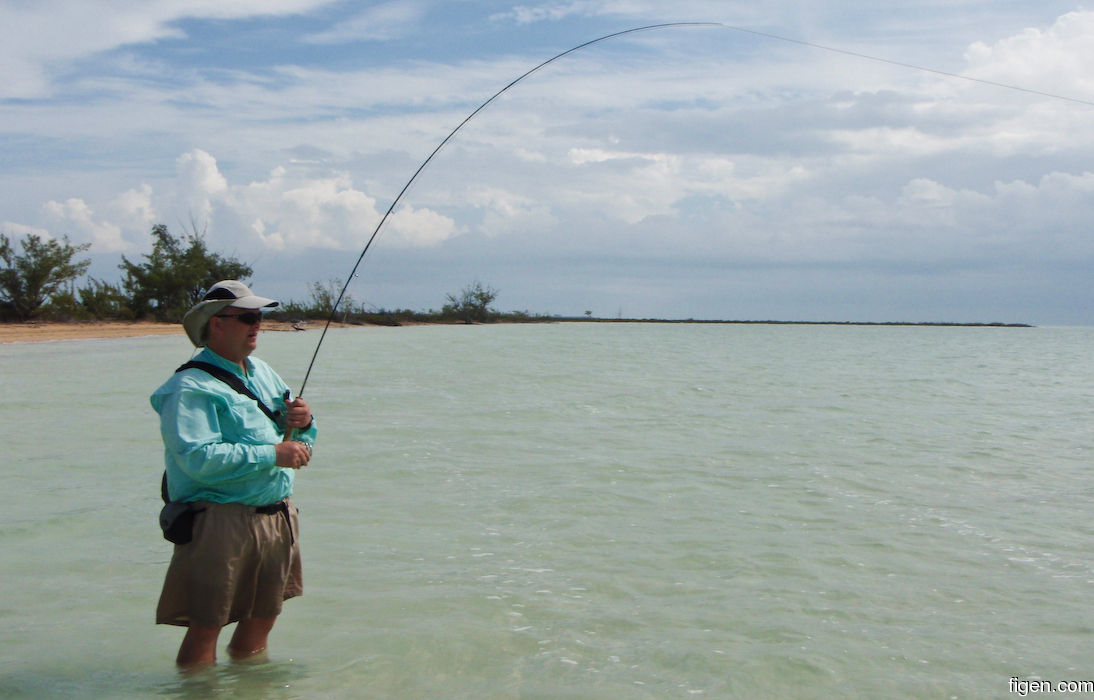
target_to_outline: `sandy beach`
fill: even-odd
[[[177,334],[181,336],[183,332],[181,324],[153,322],[120,322],[98,321],[96,322],[54,322],[0,323],[0,343],[27,342],[106,338],[113,338]],[[282,322],[271,321],[263,323],[263,330],[268,331],[294,330],[293,325]]]

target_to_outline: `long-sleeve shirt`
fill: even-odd
[[[258,406],[254,400],[237,392],[225,383],[201,369],[191,368],[175,374],[151,395],[150,402],[160,416],[169,496],[172,501],[194,501],[231,502],[257,506],[274,503],[292,495],[295,470],[276,466],[275,445],[283,440],[284,423],[278,427]],[[288,387],[271,367],[258,358],[246,358],[246,372],[238,365],[205,348],[195,359],[222,367],[235,374],[273,411],[286,412],[284,397]],[[297,430],[296,439],[313,445],[317,432],[314,420],[306,430]]]

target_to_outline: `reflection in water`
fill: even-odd
[[[308,676],[304,666],[292,660],[271,662],[263,656],[242,661],[227,661],[195,670],[177,671],[173,678],[162,683],[156,689],[157,695],[170,698],[206,698],[216,695],[221,695],[238,698],[302,698],[301,692],[293,688],[295,684]]]

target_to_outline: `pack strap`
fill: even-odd
[[[243,382],[238,376],[223,368],[206,362],[192,360],[176,368],[176,373],[192,368],[201,369],[228,385],[237,392],[254,400],[265,415],[276,425],[280,412],[271,411]]]
[[[202,370],[225,383],[237,392],[254,400],[257,404],[259,409],[276,425],[280,411],[275,412],[270,410],[243,382],[238,376],[218,366],[201,361],[191,360],[176,369],[176,373],[193,368]],[[170,502],[167,487],[167,478],[165,470],[161,482],[161,496],[165,504]]]

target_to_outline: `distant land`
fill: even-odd
[[[636,323],[661,324],[785,325],[879,326],[1033,328],[1032,324],[993,322],[922,322],[895,321],[883,322],[857,321],[801,321],[694,319],[630,318],[622,317],[606,318],[587,315],[579,316],[568,316],[530,313],[526,311],[510,312],[488,311],[484,320],[463,320],[430,312],[402,310],[398,311],[379,310],[372,312],[339,313],[335,317],[345,325],[401,326],[406,325],[479,325],[497,323]],[[309,316],[300,319],[279,310],[269,312],[268,317],[297,326],[323,324],[328,319]]]
[[[512,312],[500,312],[490,311],[485,320],[472,322],[476,324],[505,323],[557,323],[561,322],[590,323],[710,324],[765,325],[816,325],[873,326],[1033,328],[1029,323],[977,322],[890,321],[884,322],[858,321],[815,321],[755,320],[632,318],[621,317],[611,318],[596,317],[591,315],[569,316],[542,314],[532,314],[526,311]],[[466,322],[450,316],[442,317],[435,312],[399,311],[380,310],[374,312],[338,314],[337,319],[348,325],[379,325],[384,326],[462,324]],[[326,318],[309,317],[302,319],[293,319],[287,314],[276,310],[267,315],[282,321],[312,324],[326,322]]]
[[[0,322],[0,343],[143,336],[182,333],[181,326],[176,323],[107,321],[32,322]],[[684,319],[644,319],[543,316],[510,318],[505,314],[498,314],[491,323],[609,323],[787,325],[879,326],[1033,328],[1030,324],[1014,323],[908,322],[836,322],[814,321],[736,320]],[[386,317],[378,319],[349,319],[331,325],[338,327],[436,325],[466,325],[459,321],[429,321]],[[313,319],[291,322],[271,320],[264,323],[263,329],[269,331],[299,331],[322,328],[327,319]]]
[[[880,322],[858,321],[789,321],[767,320],[717,320],[695,319],[668,320],[664,319],[619,319],[559,318],[558,321],[575,322],[643,323],[669,323],[714,324],[769,325],[835,325],[858,326],[902,326],[979,327],[1032,328],[1032,324],[993,322],[912,322],[900,321]]]

